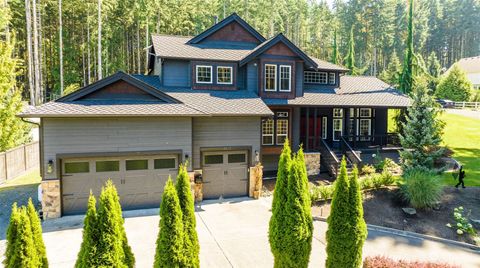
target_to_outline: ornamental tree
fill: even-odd
[[[180,165],[176,185],[176,189],[178,196],[180,206],[182,213],[182,219],[184,231],[184,257],[185,262],[183,267],[200,267],[199,256],[199,251],[200,249],[197,232],[196,231],[196,221],[194,209],[194,200],[192,195],[190,183],[190,179],[188,174],[186,164]]]
[[[472,93],[472,84],[468,79],[465,72],[456,65],[453,65],[450,71],[443,77],[441,79],[438,85],[435,93],[436,97],[456,101],[469,101]]]
[[[81,247],[75,265],[76,268],[93,267],[98,266],[96,260],[97,246],[100,236],[98,232],[97,226],[98,222],[97,217],[96,200],[91,191],[89,196],[86,214],[84,219],[83,236]]]
[[[46,253],[46,249],[44,243],[42,235],[42,229],[40,219],[36,210],[34,206],[31,197],[29,199],[26,211],[30,222],[32,233],[33,238],[34,246],[36,250],[36,255],[38,259],[39,263],[39,268],[48,267],[48,261]]]
[[[160,228],[156,244],[156,251],[154,263],[154,267],[164,267],[168,268],[173,267],[184,267],[185,260],[184,251],[184,237],[183,216],[177,192],[170,176],[166,183],[162,197],[162,201],[160,207],[160,221],[159,226]]]
[[[272,215],[269,224],[269,241],[271,250],[274,257],[274,267],[283,267],[283,260],[285,248],[284,246],[285,235],[288,233],[287,224],[285,220],[287,217],[286,206],[288,202],[288,179],[290,171],[290,166],[292,161],[291,152],[288,139],[284,143],[283,149],[279,159],[278,166],[277,176],[272,204]]]

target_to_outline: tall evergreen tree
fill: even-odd
[[[182,220],[183,217],[177,192],[171,178],[169,178],[166,183],[162,197],[162,201],[160,207],[160,221],[159,225],[160,229],[158,234],[155,258],[154,263],[155,268],[163,267],[167,268],[174,267],[182,267],[185,262],[184,249],[183,247],[184,243],[184,228]]]
[[[184,263],[183,267],[200,267],[199,256],[199,252],[200,248],[196,228],[196,223],[194,207],[194,200],[192,195],[190,179],[187,170],[187,164],[182,164],[179,168],[179,172],[177,177],[176,188],[182,213],[184,232]]]
[[[284,143],[283,149],[279,159],[277,176],[272,204],[272,215],[269,224],[269,238],[270,246],[274,259],[274,266],[279,268],[284,267],[284,263],[285,243],[284,241],[288,231],[285,219],[287,218],[286,206],[288,201],[288,180],[290,171],[290,167],[292,160],[291,155],[291,151],[288,139]]]
[[[354,32],[353,34],[354,27],[352,26],[350,30],[350,36],[348,44],[348,53],[345,59],[345,65],[349,70],[349,74],[352,75],[358,75],[358,70],[355,65],[355,47]]]
[[[6,243],[5,258],[3,261],[3,265],[6,267],[15,267],[9,264],[11,263],[14,264],[17,258],[16,254],[19,252],[15,248],[16,244],[15,243],[17,239],[19,230],[20,222],[20,212],[17,206],[17,203],[14,203],[12,206],[9,224],[7,230],[6,239]]]
[[[332,55],[331,62],[334,64],[340,64],[339,59],[340,57],[337,44],[337,31],[335,28],[334,33],[333,43],[332,50]]]
[[[473,87],[465,72],[456,65],[452,65],[454,66],[441,78],[436,91],[435,94],[438,98],[442,98],[451,100],[456,101],[469,101],[472,94]]]
[[[96,205],[96,200],[91,191],[89,196],[86,214],[84,219],[83,236],[82,242],[75,266],[77,268],[83,268],[94,267],[98,266],[96,256],[98,243],[100,236],[98,232],[97,225],[98,223]]]
[[[390,61],[387,68],[380,75],[380,79],[389,84],[396,87],[398,85],[399,77],[401,70],[402,66],[398,57],[395,50],[394,50],[391,56],[390,57]]]
[[[42,229],[40,219],[38,214],[34,206],[31,198],[29,198],[27,209],[27,214],[29,218],[32,231],[33,240],[36,251],[36,255],[38,259],[39,264],[38,268],[44,268],[48,267],[48,261],[46,253],[46,250],[42,235]]]
[[[412,89],[414,78],[413,70],[414,58],[413,33],[414,29],[413,28],[413,16],[414,2],[413,0],[409,0],[408,24],[407,45],[404,58],[403,69],[399,81],[399,90],[405,93],[411,93]]]

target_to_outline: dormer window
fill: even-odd
[[[233,68],[228,66],[217,66],[217,84],[232,84],[233,82]]]
[[[280,86],[279,90],[285,92],[290,92],[291,90],[291,66],[287,65],[280,65]]]
[[[335,85],[336,83],[336,73],[321,72],[309,71],[305,71],[304,74],[304,83],[311,84]]]
[[[265,91],[276,91],[277,89],[277,80],[276,76],[277,72],[277,65],[271,64],[265,64]]]
[[[212,66],[201,65],[197,65],[196,68],[196,83],[205,84],[211,84],[212,82]]]

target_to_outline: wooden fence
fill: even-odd
[[[23,145],[22,145],[4,152],[0,152],[0,184],[24,174],[27,172],[39,167],[39,141]]]
[[[460,109],[480,109],[480,102],[454,102],[455,108]]]

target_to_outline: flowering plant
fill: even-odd
[[[468,233],[474,235],[476,234],[476,232],[472,225],[472,224],[469,223],[468,216],[470,214],[469,212],[467,216],[464,216],[464,210],[463,206],[459,206],[461,207],[454,208],[454,213],[453,213],[456,224],[454,225],[447,223],[446,226],[450,228],[456,228],[456,231],[458,235],[463,235],[461,234]]]

